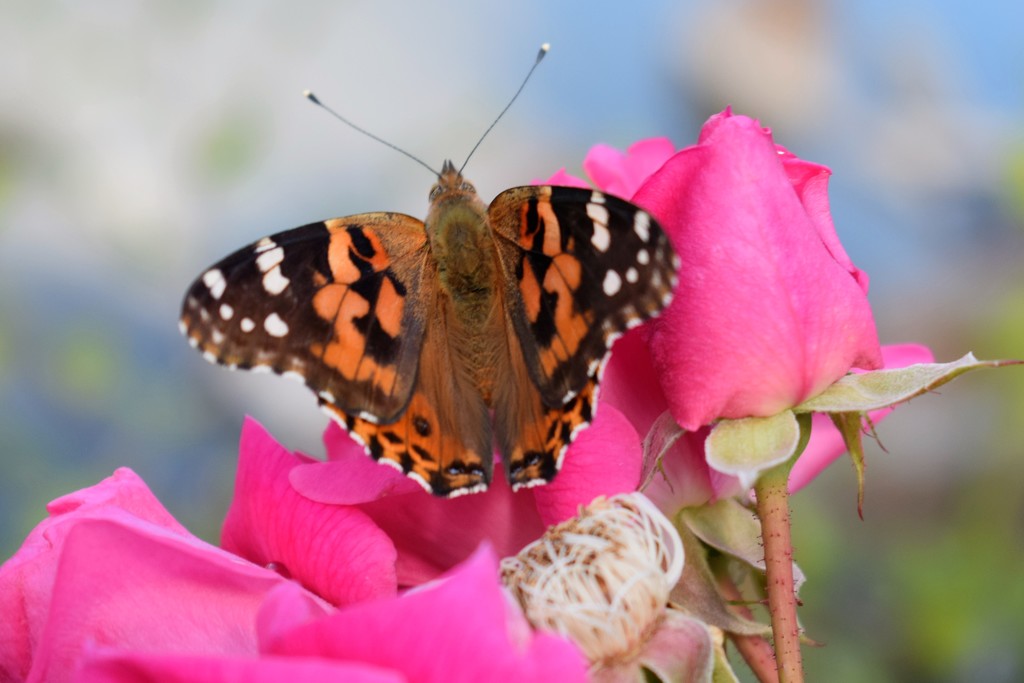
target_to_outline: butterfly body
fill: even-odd
[[[679,260],[650,215],[622,200],[585,189],[542,186],[517,187],[504,191],[487,206],[450,162],[446,162],[430,195],[430,208],[425,222],[398,213],[367,213],[316,223],[266,237],[216,263],[192,284],[183,302],[182,330],[208,360],[232,367],[270,370],[300,377],[317,395],[322,407],[379,461],[400,469],[435,494],[449,496],[483,490],[491,480],[495,443],[510,481],[515,489],[552,480],[573,437],[593,420],[601,368],[617,335],[657,313],[669,302]]]
[[[430,243],[430,250],[438,271],[438,291],[444,302],[440,308],[448,319],[449,345],[461,355],[476,388],[489,404],[494,377],[506,374],[494,370],[509,357],[504,348],[505,321],[500,293],[500,263],[493,234],[487,221],[487,208],[472,186],[447,161],[438,183],[431,192],[432,207],[425,222],[425,227]]]

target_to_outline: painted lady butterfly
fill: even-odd
[[[517,187],[502,192],[487,207],[451,162],[446,161],[430,194],[430,209],[425,222],[399,213],[377,212],[332,219],[271,235],[241,249],[209,268],[190,286],[183,303],[181,330],[207,360],[234,368],[270,371],[299,378],[318,395],[320,405],[380,462],[394,466],[437,495],[452,496],[485,490],[491,479],[495,440],[513,489],[551,481],[570,443],[593,419],[601,371],[615,337],[656,314],[670,302],[679,262],[663,232],[649,214],[624,200],[586,189],[548,186]]]
[[[509,479],[516,489],[552,480],[571,441],[593,418],[599,379],[612,342],[624,331],[657,314],[670,300],[679,261],[663,232],[648,213],[621,199],[586,189],[548,186],[515,187],[499,194],[488,208],[449,160],[430,193],[430,209],[425,223],[404,214],[377,212],[327,220],[268,236],[216,263],[192,284],[183,300],[182,331],[207,360],[233,368],[260,369],[299,377],[318,395],[321,406],[379,461],[397,467],[436,495],[450,496],[484,490],[492,477],[494,435]]]

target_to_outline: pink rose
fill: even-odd
[[[866,295],[867,278],[851,264],[835,233],[828,209],[826,189],[829,169],[800,159],[774,145],[770,133],[754,120],[726,112],[711,118],[703,128],[698,144],[680,151],[644,182],[632,200],[652,213],[665,229],[682,261],[674,303],[649,328],[648,341],[672,415],[682,427],[692,431],[716,419],[774,415],[815,395],[855,367],[874,369],[881,365],[876,329]]]
[[[394,593],[394,546],[378,547],[383,534],[359,510],[347,509],[324,514],[323,505],[299,498],[294,492],[281,496],[282,505],[263,514],[236,510],[233,530],[242,545],[288,559],[290,572],[344,600],[340,611],[294,581],[196,539],[176,523],[133,472],[123,468],[102,483],[52,502],[50,513],[0,571],[0,680],[57,683],[68,681],[262,681],[291,680],[399,683],[403,681],[504,680],[519,674],[538,681],[585,681],[586,662],[576,646],[560,637],[534,632],[501,588],[494,552],[484,547],[438,582],[401,597]],[[391,574],[379,559],[389,557]],[[314,527],[323,533],[310,539]]]
[[[652,139],[634,144],[624,153],[602,145],[593,148],[582,165],[599,188],[631,199],[657,217],[683,260],[675,300],[660,318],[618,341],[603,379],[602,400],[619,408],[643,436],[666,409],[689,433],[672,447],[664,461],[664,476],[657,476],[646,492],[668,512],[739,493],[738,480],[709,469],[703,457],[704,426],[717,419],[773,415],[814,396],[855,367],[873,370],[882,363],[876,331],[866,296],[868,277],[852,264],[837,237],[830,217],[827,193],[828,168],[802,160],[773,143],[769,132],[754,120],[726,111],[707,121],[698,144],[675,153],[667,139]],[[548,181],[586,187],[587,183],[562,171]]]
[[[163,508],[141,480],[129,469],[119,469],[113,476],[92,487],[57,499],[48,506],[50,517],[39,524],[20,549],[0,570],[0,681],[69,681],[88,648],[113,647],[143,652],[215,653],[248,656],[256,652],[256,617],[267,593],[288,581],[272,571],[251,564],[192,536]],[[324,602],[303,591],[301,597],[326,609]]]
[[[309,617],[305,598],[296,590],[279,590],[270,596],[257,623],[259,655],[244,657],[228,651],[218,656],[181,652],[150,653],[108,649],[95,651],[84,663],[78,681],[85,683],[146,683],[153,680],[210,683],[292,681],[374,683],[524,680],[557,683],[585,683],[587,663],[577,647],[561,637],[532,631],[517,607],[505,595],[499,581],[496,556],[485,546],[438,582],[404,595],[352,605],[329,614]]]

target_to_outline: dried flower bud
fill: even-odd
[[[664,616],[670,590],[680,578],[684,557],[681,539],[671,523],[639,492],[607,498],[598,498],[580,511],[578,516],[550,528],[541,538],[524,548],[517,556],[505,559],[502,564],[503,581],[518,601],[530,622],[536,627],[565,635],[576,643],[595,666],[609,666],[633,657],[657,628]]]

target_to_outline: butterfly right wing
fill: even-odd
[[[376,423],[394,420],[407,406],[414,387],[425,328],[425,304],[434,290],[433,282],[424,277],[429,254],[423,222],[402,214],[380,212],[357,215],[315,223],[272,235],[239,250],[211,267],[191,285],[184,299],[180,326],[190,341],[209,361],[241,369],[265,368],[276,373],[298,375],[323,402]]]
[[[360,416],[348,414],[328,404],[323,407],[363,444],[369,455],[379,462],[393,466],[412,478],[434,495],[451,497],[485,490],[493,476],[493,441],[489,411],[479,391],[472,384],[463,353],[451,344],[453,336],[450,326],[459,324],[445,313],[446,300],[440,295],[427,309],[432,312],[425,331],[415,388],[406,409],[395,421],[385,424],[376,424]]]

